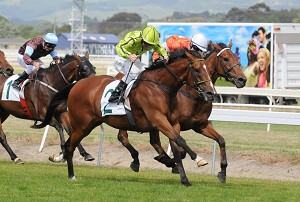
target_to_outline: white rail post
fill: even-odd
[[[41,144],[39,149],[39,153],[40,152],[43,150],[45,142],[49,128],[49,125],[47,125],[45,129]]]
[[[100,166],[101,159],[101,155],[103,146],[104,133],[104,129],[103,124],[100,125],[101,129],[100,137],[99,148],[98,153],[97,166]]]

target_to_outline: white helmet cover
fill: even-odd
[[[207,52],[207,47],[208,43],[206,37],[204,35],[200,34],[196,34],[192,36],[191,40],[191,44],[194,45],[200,49],[201,51],[206,52]]]

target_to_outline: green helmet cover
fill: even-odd
[[[149,44],[154,45],[159,43],[159,34],[157,30],[154,26],[148,26],[144,28],[142,32],[142,37],[145,42]]]

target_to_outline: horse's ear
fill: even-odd
[[[230,49],[232,46],[232,39],[231,39],[228,46]]]
[[[216,51],[220,51],[221,49],[221,47],[219,45],[212,43],[211,44],[214,49],[216,49]]]
[[[86,51],[85,56],[86,59],[89,60],[89,55],[88,51]]]
[[[76,59],[76,60],[80,62],[81,60],[80,56],[75,53],[73,54]]]

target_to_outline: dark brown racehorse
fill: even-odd
[[[129,97],[132,113],[139,132],[148,132],[154,130],[159,130],[171,140],[174,142],[173,152],[175,156],[175,161],[178,165],[181,181],[185,186],[191,186],[186,176],[182,163],[180,154],[177,149],[177,144],[186,150],[192,159],[198,162],[199,156],[189,148],[184,139],[179,135],[180,129],[176,113],[171,113],[173,110],[178,108],[175,98],[177,91],[181,88],[184,83],[195,89],[200,94],[208,101],[212,101],[215,92],[208,75],[203,61],[197,57],[192,55],[192,51],[183,50],[175,57],[171,55],[169,64],[157,69],[144,71],[139,80],[139,85],[130,92]],[[82,80],[75,84],[71,91],[67,90],[65,95],[68,95],[68,111],[70,122],[72,129],[72,133],[66,144],[66,152],[65,157],[67,157],[69,178],[75,179],[72,160],[75,147],[79,144],[82,139],[86,136],[97,126],[104,122],[113,127],[124,130],[134,130],[125,115],[121,116],[108,116],[102,117],[100,102],[105,87],[115,79],[110,76],[97,76]],[[63,91],[58,93],[57,97],[63,97]],[[42,125],[47,125],[47,115]],[[56,102],[60,99],[53,99],[50,104]],[[49,107],[47,114],[52,114]]]
[[[94,68],[88,59],[88,53],[84,57],[80,57],[76,54],[72,55],[66,55],[66,57],[62,59],[62,63],[57,65],[52,63],[48,69],[39,69],[35,79],[28,84],[25,89],[24,94],[29,113],[26,113],[20,103],[21,102],[13,101],[0,100],[0,107],[1,120],[0,127],[0,140],[2,145],[9,154],[12,160],[16,163],[23,163],[21,159],[17,157],[8,144],[2,128],[2,123],[7,119],[10,114],[18,118],[35,120],[38,121],[43,121],[49,102],[55,94],[66,86],[72,83],[72,82],[95,74]],[[61,112],[66,111],[66,105],[61,105],[57,110],[58,115],[57,119],[53,118],[49,124],[58,130],[59,134],[63,136],[63,127],[57,120],[64,124],[68,124],[68,118]],[[4,75],[0,74],[0,93],[2,94],[4,84],[7,79]],[[65,128],[70,134],[69,124]]]
[[[9,76],[13,75],[14,68],[11,66],[5,58],[5,56],[4,52],[0,50],[0,73],[4,75],[5,77],[9,77]]]
[[[178,108],[180,109],[179,122],[181,127],[181,131],[192,129],[196,132],[201,134],[218,142],[220,148],[221,164],[221,171],[218,175],[219,180],[224,183],[226,182],[226,173],[227,161],[225,147],[225,139],[216,131],[208,120],[212,110],[212,102],[207,102],[200,98],[195,90],[186,85],[184,85],[177,94],[176,98],[178,102]],[[232,42],[231,40],[228,47],[224,44],[212,44],[213,47],[213,51],[206,60],[206,64],[213,83],[214,84],[219,76],[223,77],[234,84],[239,88],[245,87],[246,78],[241,69],[238,59],[231,50]],[[176,172],[177,167],[173,160],[166,154],[161,145],[158,131],[150,131],[150,143],[160,155],[154,158],[168,167],[173,167],[173,172]],[[133,168],[138,168],[139,164],[138,153],[129,142],[127,132],[120,130],[118,136],[118,138],[123,145],[129,150],[133,159],[132,165],[133,164],[137,165],[134,167],[130,167],[135,171],[139,170]]]

